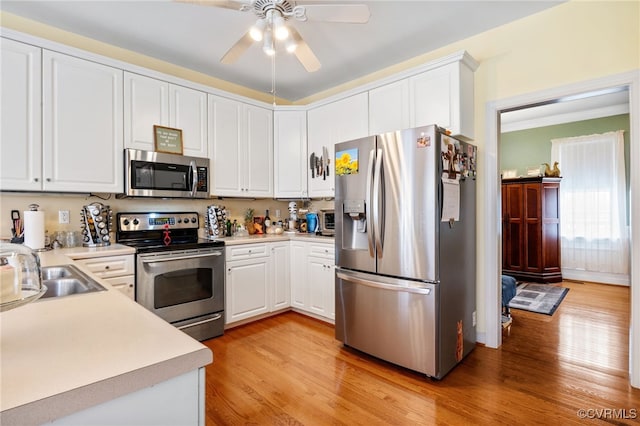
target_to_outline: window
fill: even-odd
[[[563,275],[568,278],[589,279],[588,277],[573,277],[572,271],[629,275],[629,244],[626,214],[626,194],[623,130],[601,134],[557,139],[552,140],[552,159],[559,162],[563,178],[560,188],[562,265]]]

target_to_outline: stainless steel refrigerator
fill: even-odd
[[[444,130],[433,126],[403,130],[336,144],[335,149],[336,194],[335,198],[336,292],[336,338],[348,346],[390,362],[440,379],[472,350],[476,342],[476,192],[475,187],[477,150],[475,146],[448,136]]]

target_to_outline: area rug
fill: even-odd
[[[569,289],[567,288],[544,284],[529,283],[525,283],[517,286],[516,295],[510,302],[508,307],[548,315],[552,315],[558,307],[566,295]]]

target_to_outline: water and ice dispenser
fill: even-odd
[[[367,229],[366,206],[364,200],[344,200],[343,204],[342,237],[342,249],[367,250],[369,246],[368,244]]]

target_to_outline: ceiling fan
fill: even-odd
[[[275,41],[284,43],[287,51],[294,54],[308,72],[317,71],[321,66],[317,57],[295,28],[286,23],[290,20],[305,21],[309,20],[329,22],[348,23],[364,23],[368,22],[370,14],[368,6],[363,4],[314,4],[300,5],[305,1],[279,0],[174,0],[178,2],[195,4],[232,9],[244,12],[252,11],[257,17],[257,21],[225,54],[221,59],[222,63],[229,64],[233,63],[255,42],[263,42],[263,52],[272,57],[275,53]]]

